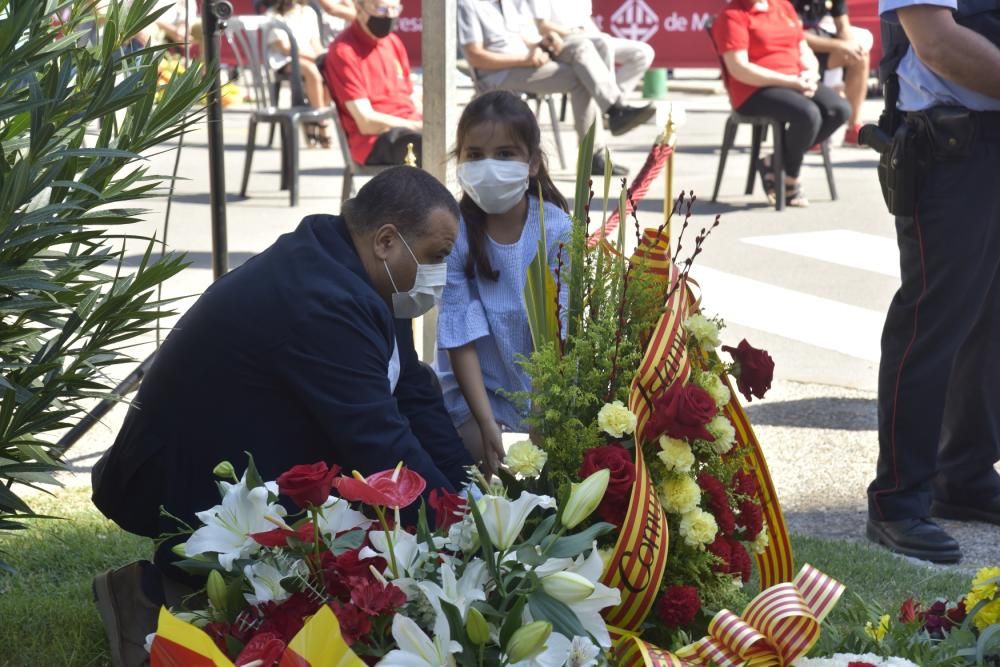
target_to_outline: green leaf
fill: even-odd
[[[548,261],[548,247],[545,230],[544,207],[539,206],[539,238],[535,257],[528,268],[523,296],[534,349],[539,350],[556,343],[559,338],[559,324],[556,311],[557,288]],[[541,199],[541,190],[539,185],[539,199]]]
[[[468,504],[476,526],[483,558],[494,581],[500,581],[500,575],[496,561],[495,550],[479,509],[477,502],[471,501]]]
[[[364,544],[366,532],[360,529],[356,529],[342,533],[335,537],[330,548],[334,555],[339,555],[347,551],[358,549]]]
[[[499,645],[504,647],[508,645],[510,639],[513,634],[522,624],[522,616],[526,600],[523,596],[517,598],[502,624],[499,635]]]
[[[609,523],[600,522],[579,533],[558,538],[547,552],[547,556],[551,558],[573,558],[591,548],[595,539],[614,530],[615,526]]]
[[[251,453],[245,450],[248,460],[247,467],[245,472],[246,484],[249,490],[262,486],[264,486],[264,482],[259,473],[256,467],[254,459]]]
[[[528,604],[532,617],[536,620],[545,620],[551,622],[553,626],[553,630],[567,637],[572,637],[576,636],[589,637],[589,633],[585,630],[575,613],[564,603],[550,596],[541,590],[536,590],[528,597]]]

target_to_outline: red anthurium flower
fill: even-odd
[[[899,612],[899,621],[905,623],[912,622],[918,618],[918,612],[920,609],[920,604],[911,596],[902,603]]]
[[[272,667],[280,659],[287,645],[274,633],[265,632],[257,634],[246,644],[236,659],[235,663],[236,667],[240,667],[256,661],[263,667]]]
[[[299,528],[292,530],[282,527],[278,527],[269,531],[258,533],[253,533],[249,536],[259,544],[266,547],[288,547],[287,538],[294,538],[300,541],[311,544],[314,540],[315,534],[314,524],[311,522],[305,522]]]
[[[394,469],[375,473],[366,478],[356,471],[353,477],[342,476],[334,480],[333,484],[342,498],[349,501],[360,502],[370,506],[378,506],[396,508],[406,507],[413,503],[426,488],[426,481],[416,472],[403,467],[401,463]]]
[[[328,500],[333,481],[340,470],[339,466],[328,467],[326,463],[321,461],[310,465],[297,465],[280,475],[277,480],[280,493],[289,497],[301,508],[320,507]]]

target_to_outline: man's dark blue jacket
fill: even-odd
[[[114,444],[94,471],[94,504],[125,529],[152,537],[173,526],[159,519],[159,506],[190,523],[196,513],[220,502],[211,469],[222,460],[230,460],[241,471],[250,451],[264,479],[272,479],[293,465],[322,461],[367,474],[393,467],[400,461],[425,477],[428,489],[460,487],[472,462],[449,419],[429,370],[419,364],[413,345],[411,320],[394,320],[389,307],[372,286],[341,217],[318,215],[306,217],[295,231],[279,238],[271,247],[213,284],[178,322],[157,353]],[[399,346],[400,377],[394,394],[390,389],[388,367],[395,338]]]

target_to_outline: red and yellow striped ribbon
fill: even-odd
[[[678,651],[676,655],[691,665],[718,665],[722,667],[737,667],[744,664],[753,667],[782,667],[791,664],[807,653],[819,636],[821,622],[836,603],[844,590],[844,585],[806,563],[794,581],[775,585],[761,592],[747,607],[741,617],[726,610],[720,611],[710,623],[708,636]]]

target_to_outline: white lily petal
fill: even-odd
[[[322,506],[319,518],[319,525],[321,532],[325,535],[335,536],[340,533],[357,528],[366,528],[373,523],[361,513],[351,508],[348,501],[332,496]]]
[[[554,499],[548,496],[542,496],[523,491],[521,495],[517,500],[511,501],[500,496],[486,495],[477,503],[489,536],[495,547],[506,550],[512,545],[519,535],[528,516],[538,507],[549,508],[554,508],[556,504]]]

